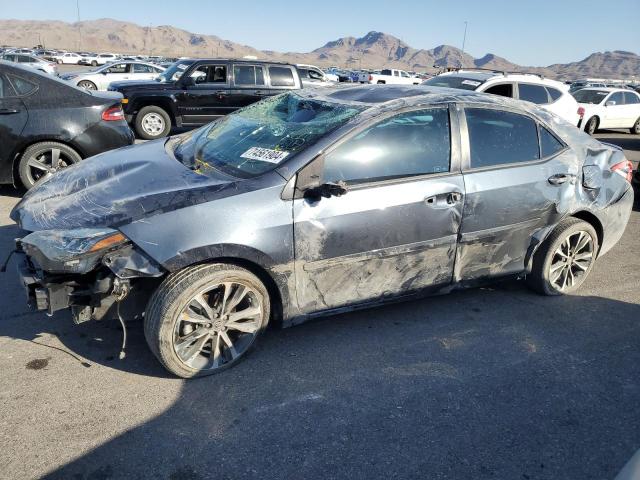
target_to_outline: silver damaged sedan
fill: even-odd
[[[631,165],[618,148],[603,144],[535,105],[479,93],[433,87],[392,85],[302,90],[269,98],[189,133],[103,154],[69,167],[29,191],[11,214],[27,234],[17,241],[20,275],[32,307],[51,313],[70,308],[75,321],[144,318],[145,335],[151,350],[168,370],[181,377],[208,375],[234,365],[246,355],[268,324],[289,326],[314,316],[486,283],[498,277],[517,276],[542,295],[572,294],[581,286],[596,261],[616,244],[623,233],[632,208]]]

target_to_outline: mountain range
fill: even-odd
[[[482,68],[499,70],[535,72],[546,76],[567,79],[583,77],[628,78],[640,75],[640,55],[625,51],[611,51],[594,53],[582,60],[565,64],[555,64],[544,67],[530,67],[518,65],[492,53],[476,58],[453,46],[441,45],[431,49],[415,49],[393,35],[372,31],[361,37],[345,37],[328,42],[323,46],[308,53],[263,51],[211,35],[196,34],[168,25],[148,27],[112,19],[103,19],[71,23],[59,21],[8,20],[0,20],[0,45],[27,46],[42,44],[50,48],[150,55],[236,58],[247,56],[254,56],[262,59],[314,64],[320,66],[337,66],[349,68],[373,68],[392,67],[416,71],[433,73],[441,68],[450,67]]]

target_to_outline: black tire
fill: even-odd
[[[95,83],[89,80],[83,80],[79,82],[78,82],[77,86],[80,88],[83,88],[87,90],[97,90],[97,87]]]
[[[631,126],[630,132],[633,134],[640,135],[640,118],[638,118],[634,124],[632,128]]]
[[[97,61],[93,60],[92,62],[91,60],[91,66],[95,67],[96,66],[98,65]]]
[[[155,106],[148,106],[141,109],[137,114],[134,121],[135,131],[140,138],[147,140],[153,140],[159,138],[165,137],[170,133],[171,127],[171,119],[168,113],[162,108]],[[151,120],[153,119],[153,125],[158,125],[156,129],[152,129]]]
[[[147,306],[144,322],[145,336],[150,349],[167,370],[182,378],[205,376],[217,373],[234,365],[243,359],[255,345],[257,339],[267,326],[271,310],[270,298],[267,289],[257,276],[245,269],[235,265],[219,263],[191,266],[168,276],[153,294]],[[229,282],[239,282],[255,292],[261,318],[257,321],[259,326],[247,345],[243,346],[243,350],[231,359],[226,359],[222,365],[207,369],[192,367],[179,357],[174,346],[176,330],[180,328],[179,322],[184,323],[184,311],[198,293]],[[207,362],[212,361],[213,345],[211,345]],[[202,355],[202,361],[206,360],[206,355]],[[211,302],[210,291],[207,300]],[[215,341],[215,333],[210,340]]]
[[[589,223],[574,217],[570,217],[560,222],[536,252],[533,259],[532,271],[527,277],[527,281],[530,287],[539,293],[545,295],[558,295],[569,294],[577,290],[582,284],[590,272],[596,260],[599,247],[597,234],[595,228]],[[586,270],[571,275],[575,283],[562,289],[552,282],[551,275],[551,266],[562,262],[553,262],[558,259],[556,252],[565,241],[573,235],[578,235],[581,231],[589,235],[592,243],[592,256]]]
[[[596,133],[598,125],[598,121],[597,117],[591,117],[587,122],[584,127],[584,131],[590,135],[592,135]]]
[[[64,144],[57,142],[39,142],[28,147],[21,156],[18,168],[19,177],[21,182],[26,189],[30,189],[41,179],[49,176],[59,170],[74,163],[81,161],[82,157],[72,148]],[[53,163],[56,158],[58,159],[55,165]],[[49,167],[47,171],[43,167]]]
[[[386,84],[386,82],[382,80],[378,80],[377,83],[378,84]]]

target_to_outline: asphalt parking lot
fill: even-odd
[[[280,478],[611,479],[640,446],[640,264],[637,239],[640,235],[640,204],[637,200],[626,232],[620,243],[598,262],[579,295],[556,298],[539,297],[517,282],[330,317],[283,331],[269,331],[247,361],[216,376],[187,382],[169,377],[145,346],[141,323],[130,324],[127,358],[118,360],[121,332],[117,324],[91,322],[74,327],[68,314],[45,315],[28,311],[12,265],[0,278],[0,466],[0,478],[118,479],[123,478],[197,479]],[[8,186],[0,189],[0,252],[5,256],[19,232],[7,216],[21,194]],[[610,131],[602,136],[625,147],[629,158],[640,161],[640,138]]]

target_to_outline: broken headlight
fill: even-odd
[[[58,272],[85,273],[95,267],[104,253],[122,245],[128,241],[126,237],[118,231],[106,228],[98,229],[86,228],[67,230],[46,230],[34,232],[20,240],[20,244],[23,250],[35,260],[43,270]]]

